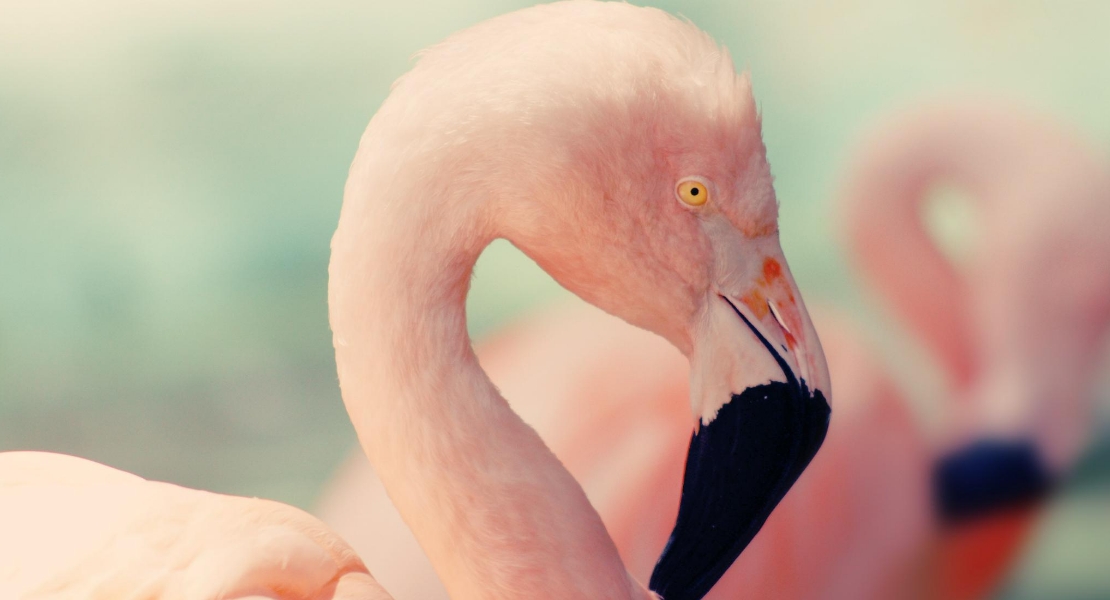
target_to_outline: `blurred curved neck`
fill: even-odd
[[[871,144],[852,167],[842,198],[847,218],[848,245],[861,269],[877,290],[926,343],[958,389],[965,389],[972,381],[981,361],[972,334],[971,302],[964,277],[941,252],[924,225],[922,211],[930,189],[939,184],[950,184],[966,190],[977,202],[986,202],[998,195],[999,170],[1009,163],[1006,139],[988,125],[976,122],[971,114],[959,119],[947,114],[895,124]]]

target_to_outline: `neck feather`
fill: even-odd
[[[463,199],[447,197],[434,184],[398,185],[382,174],[397,175],[384,159],[375,161],[365,139],[347,188],[330,267],[329,302],[339,378],[344,400],[364,449],[401,514],[429,556],[453,598],[559,597],[630,598],[644,593],[629,578],[599,518],[579,486],[534,432],[512,411],[478,365],[466,330],[465,298],[474,262],[493,236],[484,226],[481,210]],[[388,190],[383,198],[371,190]]]

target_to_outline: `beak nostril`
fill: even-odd
[[[767,301],[767,305],[769,308],[771,313],[781,328],[789,335],[793,335],[793,333],[790,329],[786,324],[779,311],[773,301]]]

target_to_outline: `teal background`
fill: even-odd
[[[149,477],[223,492],[270,497],[307,507],[354,437],[338,396],[326,314],[326,262],[348,166],[362,129],[416,51],[469,24],[528,4],[508,1],[430,2],[148,2],[136,0],[0,2],[0,449],[35,448],[78,454]],[[1106,151],[1110,141],[1110,2],[737,3],[721,2],[658,2],[658,6],[687,16],[729,47],[739,67],[751,70],[779,198],[785,251],[807,299],[851,310],[880,332],[883,315],[863,299],[833,236],[829,201],[854,138],[877,113],[956,90],[982,92],[1015,99],[1070,123]],[[1007,598],[1110,598],[1110,446],[1105,435],[1047,521]],[[476,336],[564,292],[507,244],[499,243],[482,256],[470,302],[471,326]],[[974,230],[957,207],[942,203],[930,213],[939,235],[957,255]],[[912,372],[918,356],[908,349],[901,369]]]

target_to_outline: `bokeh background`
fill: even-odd
[[[326,263],[347,169],[365,123],[418,50],[463,27],[530,3],[506,0],[413,2],[288,1],[0,0],[0,450],[32,448],[77,454],[148,477],[229,493],[266,496],[308,508],[354,438],[338,395],[326,313]],[[829,204],[852,141],[876,115],[920,99],[966,90],[1012,98],[1080,129],[1105,152],[1110,144],[1110,2],[765,2],[649,2],[688,17],[729,47],[737,63],[751,70],[782,210],[784,248],[808,301],[832,304],[855,313],[881,333],[884,315],[863,297],[832,232]],[[1110,443],[1103,409],[1100,440],[1048,517],[1005,598],[1110,598]],[[489,248],[479,265],[470,303],[472,332],[479,336],[532,307],[566,294],[507,243]],[[956,257],[975,232],[966,210],[941,196],[928,213],[938,236]],[[890,341],[908,373],[922,356]],[[1098,394],[1105,408],[1110,392],[1105,383]]]

